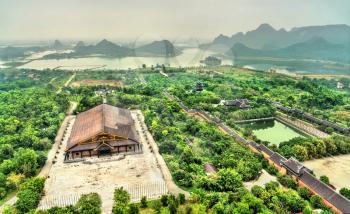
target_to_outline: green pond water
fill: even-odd
[[[276,120],[273,120],[269,121],[262,121],[246,124],[242,124],[242,126],[249,128],[253,130],[253,134],[259,139],[263,141],[268,141],[272,144],[274,144],[278,145],[282,142],[287,141],[293,138],[298,137],[307,137],[307,135],[278,121]]]

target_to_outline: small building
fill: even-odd
[[[222,105],[229,106],[236,106],[240,108],[241,109],[248,109],[252,107],[250,104],[250,101],[247,99],[235,99],[233,100],[223,100],[220,102]]]
[[[343,89],[345,87],[343,83],[339,82],[337,82],[337,88],[339,89]]]
[[[213,174],[217,172],[218,171],[216,167],[213,165],[209,163],[207,163],[204,165],[204,169],[207,175]]]
[[[312,173],[312,171],[306,167],[293,157],[291,157],[282,163],[282,166],[286,169],[286,173],[287,175],[291,175],[294,179],[296,179],[305,171]]]
[[[66,150],[66,155],[65,159],[72,159],[116,153],[129,153],[142,152],[142,146],[139,141],[130,110],[120,108],[105,104],[102,104],[87,111],[78,114],[74,123],[71,134],[68,140]]]
[[[205,84],[201,82],[197,82],[196,85],[196,91],[203,91],[204,90]]]

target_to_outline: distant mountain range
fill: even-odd
[[[235,34],[230,37],[228,36],[220,35],[214,39],[211,43],[200,45],[201,48],[215,51],[237,57],[271,57],[296,58],[325,59],[346,62],[350,62],[350,55],[349,51],[350,43],[350,26],[344,25],[336,25],[314,26],[300,27],[294,28],[289,31],[282,29],[277,30],[268,24],[261,24],[257,29],[244,33],[240,32]]]
[[[43,58],[69,58],[89,56],[96,55],[104,57],[116,57],[139,56],[157,56],[170,57],[178,55],[181,52],[175,48],[171,42],[167,40],[155,41],[149,44],[136,48],[124,47],[111,42],[105,39],[104,39],[95,45],[90,45],[86,46],[82,41],[79,41],[74,48],[74,51],[70,53],[58,53],[47,55]]]
[[[272,58],[305,59],[327,60],[332,61],[345,62],[350,63],[350,53],[349,55],[350,46],[346,45],[337,44],[331,43],[322,38],[318,37],[314,37],[306,41],[298,43],[282,48],[272,50],[256,49],[250,48],[245,45],[241,43],[236,43],[227,53],[228,55],[233,56],[237,59],[243,59],[268,57]]]
[[[79,41],[73,48],[73,52],[65,53],[60,52],[46,55],[42,58],[46,59],[50,59],[73,58],[90,56],[113,57],[118,57],[116,58],[131,56],[151,56],[172,57],[177,55],[181,53],[181,51],[175,48],[171,42],[167,40],[155,41],[149,44],[140,47],[134,48],[124,47],[116,44],[105,39],[94,45],[85,45],[84,41]],[[12,47],[0,48],[0,58],[6,60],[28,56],[32,52],[36,52],[48,50],[59,50],[72,49],[72,47],[67,46],[63,44],[58,40],[55,40],[53,44],[51,45],[39,47]]]
[[[281,48],[286,47],[293,44],[304,42],[314,37],[319,37],[324,39],[329,42],[337,44],[350,44],[350,26],[344,25],[332,25],[316,26],[300,27],[294,28],[289,31],[287,31],[283,28],[279,30],[274,29],[271,25],[267,24],[261,24],[257,29],[244,33],[240,32],[235,34],[230,37],[228,36],[220,35],[214,39],[211,43],[202,45],[202,48],[217,49],[223,48],[230,49],[233,45],[237,43],[241,43],[250,48],[259,49],[263,49],[268,50]]]

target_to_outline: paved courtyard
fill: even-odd
[[[154,198],[167,193],[168,189],[156,159],[150,148],[153,148],[148,144],[150,135],[144,127],[143,121],[138,119],[135,112],[131,112],[136,124],[136,130],[140,135],[141,142],[143,146],[143,153],[139,154],[121,155],[106,156],[98,158],[96,157],[87,158],[83,162],[63,163],[64,155],[64,150],[73,124],[73,120],[68,127],[65,135],[56,157],[56,163],[53,165],[45,184],[45,194],[40,203],[39,208],[46,209],[53,206],[62,206],[76,203],[81,194],[93,192],[97,192],[101,196],[103,203],[102,205],[104,213],[111,213],[113,202],[113,192],[116,187],[123,186],[131,195],[132,201],[138,201],[141,197],[145,195],[149,198]],[[149,138],[144,138],[146,134]]]

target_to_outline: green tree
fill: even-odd
[[[85,194],[81,196],[76,205],[76,209],[79,214],[99,214],[102,212],[101,208],[102,202],[100,196],[96,193],[92,193],[88,194]]]
[[[320,176],[320,180],[324,183],[328,185],[330,184],[329,178],[325,175],[321,175],[323,176]]]
[[[350,189],[346,188],[341,188],[339,192],[341,192],[339,193],[350,200]]]
[[[140,205],[141,203],[141,208],[147,208],[148,206],[147,201],[147,197],[145,196],[144,195],[141,199]]]

